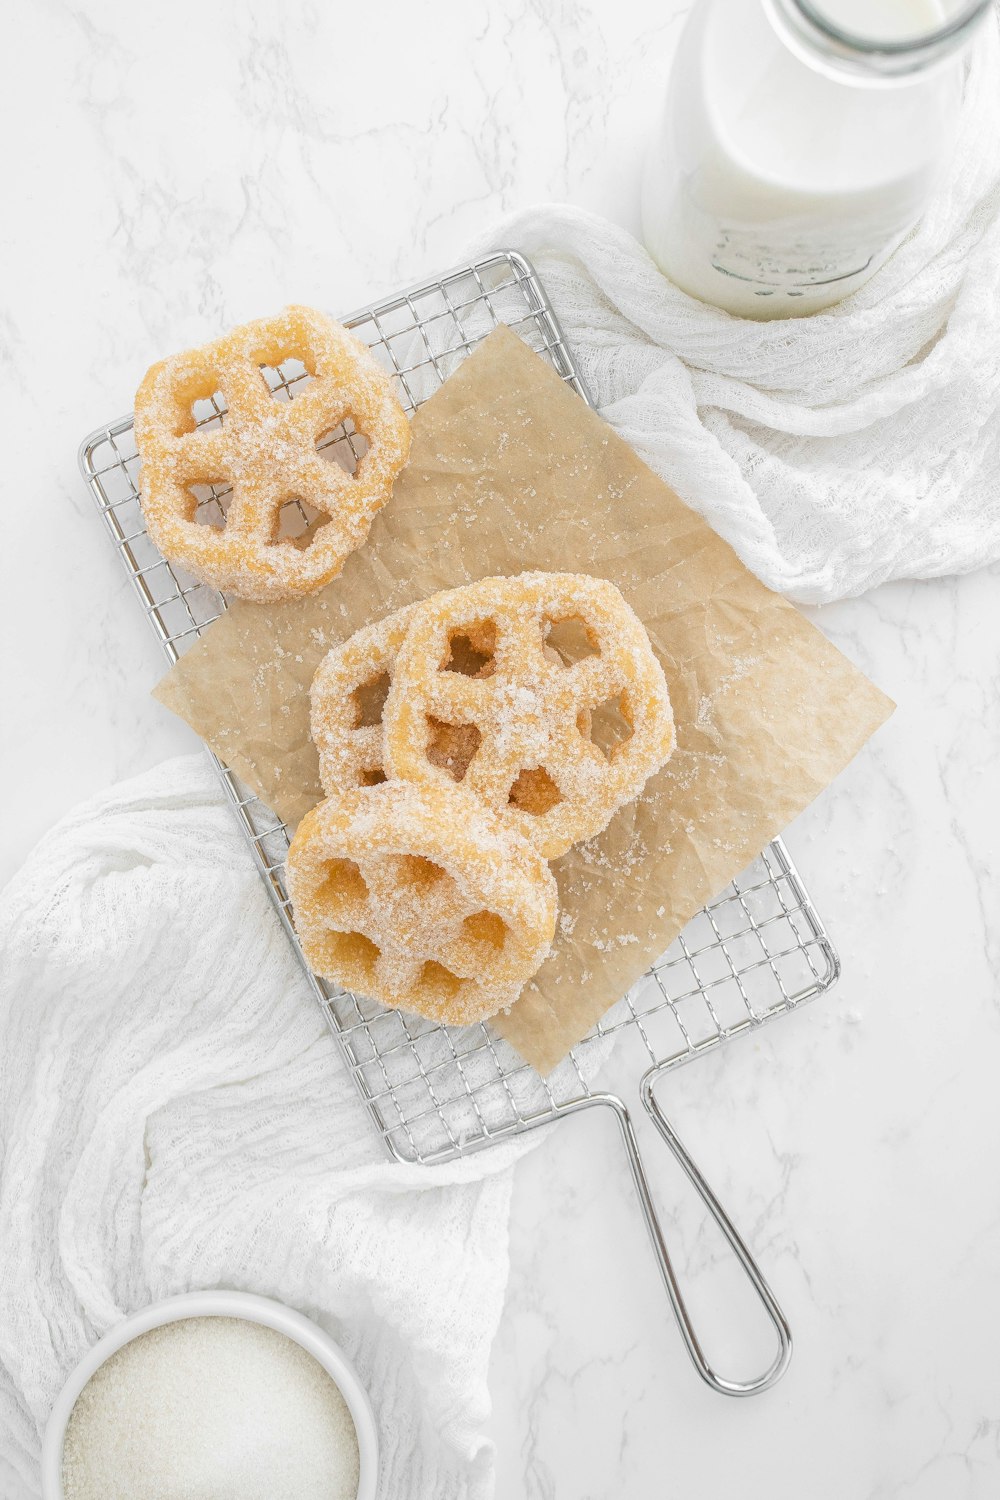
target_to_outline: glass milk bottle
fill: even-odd
[[[800,315],[830,306],[858,288],[876,271],[916,223],[950,158],[961,101],[965,66],[963,48],[991,1],[948,4],[948,0],[695,0],[674,62],[662,122],[647,151],[643,184],[643,233],[647,248],[666,275],[689,294],[739,315],[761,319]]]

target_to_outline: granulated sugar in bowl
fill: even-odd
[[[195,1317],[150,1330],[119,1350],[92,1375],[73,1408],[64,1438],[62,1476],[65,1500],[188,1499],[239,1500],[253,1494],[275,1500],[355,1500],[359,1470],[358,1444],[350,1412],[337,1386],[312,1356],[281,1332],[234,1318]]]
[[[44,1500],[370,1500],[375,1494],[377,1447],[372,1411],[356,1374],[337,1346],[312,1322],[277,1303],[241,1292],[190,1293],[150,1307],[117,1327],[94,1347],[72,1374],[50,1416],[43,1453]]]

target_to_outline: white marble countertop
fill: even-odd
[[[558,1496],[874,1500],[995,1496],[1000,1488],[1000,1219],[993,1166],[1000,1148],[997,746],[1000,742],[999,574],[897,586],[815,613],[820,625],[899,702],[899,712],[873,744],[788,833],[788,844],[844,959],[841,985],[813,1006],[676,1075],[667,1092],[678,1125],[760,1258],[793,1324],[797,1355],[782,1385],[756,1401],[728,1402],[699,1385],[672,1325],[612,1130],[602,1121],[565,1122],[518,1168],[512,1227],[513,1276],[491,1371],[501,1500]],[[10,874],[39,833],[83,795],[193,744],[193,737],[147,696],[162,665],[77,474],[75,446],[86,431],[121,412],[151,357],[290,299],[342,310],[460,260],[464,244],[503,211],[540,198],[570,199],[635,225],[639,141],[656,106],[684,3],[392,0],[368,11],[230,1],[155,9],[108,0],[99,6],[21,7],[7,14],[0,80],[4,126],[0,367],[7,544],[3,551],[6,826],[0,875]],[[677,1260],[721,1358],[760,1364],[767,1356],[734,1286],[717,1287],[716,1248],[666,1161],[659,1184]],[[716,1289],[732,1315],[712,1317]]]

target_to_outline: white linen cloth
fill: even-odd
[[[1000,557],[1000,44],[995,10],[975,41],[955,159],[924,219],[879,273],[858,293],[830,311],[801,319],[761,323],[737,318],[689,298],[665,278],[632,235],[594,215],[559,205],[527,209],[493,228],[475,249],[511,247],[524,251],[541,275],[582,375],[602,414],[660,475],[731,543],[744,562],[769,586],[802,602],[821,602],[862,592],[890,579],[968,571]]]
[[[342,1342],[373,1397],[382,1445],[381,1495],[391,1500],[456,1500],[493,1494],[492,1448],[478,1430],[488,1411],[487,1364],[507,1280],[510,1163],[525,1145],[514,1142],[437,1169],[391,1164],[321,1017],[208,760],[196,755],[172,761],[84,803],[46,835],[0,899],[0,1488],[4,1500],[37,1498],[40,1435],[61,1382],[89,1345],[129,1312],[150,1301],[189,1289],[225,1286],[272,1295],[316,1318]]]

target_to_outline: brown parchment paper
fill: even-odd
[[[275,605],[236,603],[179,662],[156,690],[160,700],[187,720],[230,767],[292,825],[321,797],[316,754],[308,733],[308,687],[323,653],[368,621],[436,590],[488,575],[539,569],[590,572],[614,580],[643,621],[666,673],[677,724],[678,749],[637,803],[621,811],[604,834],[556,861],[561,916],[553,952],[512,1010],[492,1023],[538,1071],[547,1073],[664,950],[696,911],[719,892],[833,779],[892,710],[892,703],[788,603],[761,585],[720,538],[641,462],[628,445],[510,330],[496,330],[414,415],[411,460],[364,548],[348,560],[341,578],[310,599]]]

